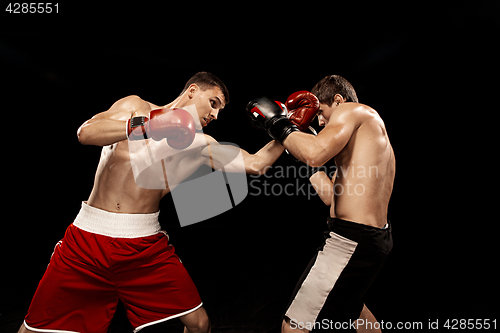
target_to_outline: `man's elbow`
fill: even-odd
[[[90,137],[87,130],[85,129],[85,125],[83,125],[77,130],[77,134],[78,140],[82,145],[89,145],[90,143]]]
[[[91,132],[86,124],[84,124],[77,130],[77,134],[78,140],[82,145],[100,145],[94,140],[94,136]]]

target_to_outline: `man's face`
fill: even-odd
[[[320,126],[326,126],[328,123],[334,108],[329,106],[326,104],[320,103],[320,108],[318,112],[318,121]],[[334,103],[333,103],[332,106],[336,104]]]
[[[196,85],[196,89],[193,95],[193,100],[196,106],[200,122],[203,127],[207,126],[212,120],[216,120],[220,111],[224,108],[225,104],[224,95],[219,87],[214,87],[203,91]]]
[[[327,126],[333,113],[335,109],[345,102],[345,100],[342,95],[338,94],[337,93],[334,97],[334,101],[330,107],[326,104],[320,102],[320,108],[318,112],[318,121],[320,126]]]

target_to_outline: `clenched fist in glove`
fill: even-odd
[[[282,143],[290,133],[291,133],[300,129],[288,119],[286,107],[281,103],[272,100],[266,97],[262,97],[257,99],[256,99],[249,102],[246,108],[247,114],[256,126],[266,131],[270,135],[272,139],[276,140]]]
[[[166,138],[169,146],[175,149],[184,149],[191,145],[194,140],[196,131],[194,119],[188,111],[181,109],[171,109],[162,108],[153,110],[149,114],[149,118],[144,116],[130,118],[127,124],[127,135],[130,140],[139,140],[151,138],[156,141]]]
[[[319,99],[315,95],[310,92],[306,91],[297,91],[289,96],[285,104],[288,110],[288,116],[291,121],[302,131],[306,131],[314,119],[317,114],[320,107]]]

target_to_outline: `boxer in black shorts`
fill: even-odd
[[[333,331],[338,327],[349,328],[344,323],[358,319],[370,322],[377,320],[364,305],[364,295],[381,269],[387,255],[392,249],[391,227],[386,217],[395,175],[395,158],[384,123],[376,111],[368,106],[359,103],[354,88],[346,79],[335,74],[324,78],[314,86],[312,92],[319,100],[319,110],[307,109],[297,122],[297,117],[285,115],[270,103],[263,105],[260,111],[256,113],[249,109],[249,115],[254,117],[274,140],[278,140],[296,158],[312,167],[319,167],[334,157],[338,169],[331,178],[323,171],[315,173],[310,180],[323,202],[331,208],[325,242],[307,268],[299,282],[288,307],[282,325],[282,332],[308,332],[314,329]],[[317,114],[320,125],[326,127],[315,136],[301,131],[312,122]],[[317,324],[322,317],[329,320]],[[367,328],[357,327],[358,332]]]
[[[363,297],[366,292],[376,277],[392,247],[391,229],[389,224],[382,228],[365,225],[336,218],[328,218],[328,229],[325,233],[325,240],[307,267],[298,283],[288,306],[286,317],[293,318],[293,322],[289,323],[291,329],[300,328],[308,330],[313,327],[329,330],[352,327],[350,323],[359,318],[363,319],[360,326],[371,327],[363,321],[370,320],[373,325],[374,318],[364,305]]]

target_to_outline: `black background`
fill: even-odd
[[[59,4],[59,14],[10,14],[3,11],[9,2],[1,1],[0,67],[3,161],[2,274],[0,290],[0,331],[17,332],[55,245],[90,193],[101,148],[79,145],[75,130],[86,120],[124,96],[134,94],[161,106],[177,97],[185,82],[197,71],[211,71],[227,84],[232,101],[205,131],[219,141],[232,142],[253,154],[270,140],[265,135],[251,128],[243,113],[247,100],[264,95],[283,101],[292,91],[309,90],[325,75],[340,74],[353,83],[360,101],[376,109],[384,120],[397,158],[397,174],[388,217],[393,224],[394,250],[367,297],[367,305],[379,320],[393,322],[434,320],[452,318],[492,318],[498,317],[496,272],[498,250],[495,245],[496,219],[488,214],[496,197],[495,169],[487,159],[496,156],[494,132],[489,128],[499,107],[493,101],[497,94],[499,5],[492,2],[455,2],[449,5],[404,2],[397,6],[374,3],[344,6],[334,3],[309,2],[276,10],[269,3],[189,4],[148,5],[144,2],[127,5],[103,5],[96,2]],[[180,229],[170,195],[162,201],[160,220],[198,288],[213,324],[213,332],[278,332],[283,311],[298,278],[322,239],[322,231],[328,210],[317,197],[251,195],[253,190],[239,206],[207,221]],[[109,330],[115,332],[131,332],[130,325],[120,309]],[[151,331],[182,329],[177,320],[152,327]],[[271,184],[296,183],[294,178],[259,178]],[[283,154],[269,174],[294,162]]]

